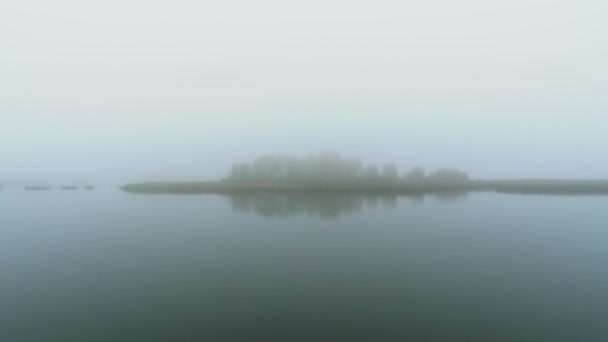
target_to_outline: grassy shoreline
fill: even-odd
[[[412,195],[455,192],[477,192],[481,191],[503,193],[573,195],[608,195],[608,180],[546,180],[532,179],[530,180],[483,180],[463,182],[399,182],[339,183],[319,183],[257,182],[233,182],[219,181],[197,182],[158,182],[132,183],[121,186],[122,190],[129,193],[152,194],[226,194],[250,192],[268,192],[272,193],[287,192],[311,192],[315,193],[324,192],[344,192],[366,194]]]

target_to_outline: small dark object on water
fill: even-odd
[[[64,190],[76,190],[79,188],[76,186],[62,186],[61,189]]]
[[[23,188],[27,191],[45,191],[50,189],[49,187],[43,186],[26,186]]]
[[[87,190],[92,190],[96,187],[92,186],[85,186],[83,187]]]

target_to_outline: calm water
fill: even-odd
[[[155,196],[129,195],[116,190],[27,192],[17,189],[0,190],[0,341],[323,341],[515,341],[608,341],[608,197],[560,197],[484,194],[462,196],[406,198],[363,198],[344,196]]]

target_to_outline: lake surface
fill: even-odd
[[[444,197],[367,197],[306,195],[290,196],[266,195],[216,196],[130,195],[114,189],[32,192],[8,188],[0,191],[0,341],[369,341],[497,341],[608,341],[608,197],[503,195],[491,193],[456,194]]]

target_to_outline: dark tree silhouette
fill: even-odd
[[[381,175],[383,179],[387,180],[394,181],[398,180],[399,177],[397,168],[395,164],[389,163],[391,164],[385,164],[382,166]]]
[[[404,180],[410,182],[421,182],[425,180],[426,173],[425,172],[424,168],[420,167],[414,167],[408,172],[404,175]]]
[[[468,174],[466,172],[455,169],[444,168],[433,172],[428,175],[427,180],[437,182],[465,182],[469,180]]]
[[[381,168],[374,164],[369,164],[364,168],[362,163],[359,159],[351,158],[344,158],[337,153],[331,152],[326,152],[302,158],[278,155],[265,155],[256,159],[251,163],[242,163],[233,165],[226,180],[233,182],[268,182],[307,183],[311,182],[316,183],[337,183],[341,182],[352,183],[395,183],[400,181],[398,167],[392,163],[383,164]],[[440,169],[425,176],[425,170],[421,167],[415,167],[403,176],[403,181],[408,182],[464,182],[469,180],[468,176],[465,172],[454,169]]]

